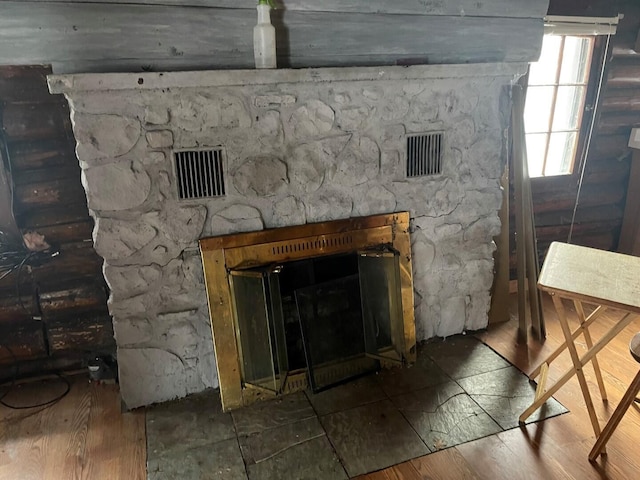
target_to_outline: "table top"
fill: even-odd
[[[584,301],[608,306],[637,313],[640,313],[640,258],[628,255],[558,242],[552,242],[543,265],[539,279],[538,286],[541,290],[557,294],[566,298],[574,298]]]

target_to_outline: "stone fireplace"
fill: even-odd
[[[486,327],[493,272],[493,237],[499,232],[500,178],[505,160],[505,143],[510,106],[508,88],[526,69],[526,64],[480,64],[252,71],[55,75],[48,78],[51,93],[65,93],[70,103],[83,183],[93,219],[95,248],[104,259],[104,274],[111,291],[109,302],[117,344],[122,399],[131,408],[187,395],[219,384],[198,240],[207,237],[405,211],[409,213],[416,341]],[[204,173],[194,167],[200,178],[216,177],[216,189],[203,189],[189,184],[177,160],[203,157],[215,160]],[[429,157],[427,168],[420,167],[420,154]],[[437,134],[437,143],[420,140]]]

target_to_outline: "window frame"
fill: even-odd
[[[591,51],[591,60],[590,69],[586,85],[586,93],[580,115],[581,116],[575,153],[572,162],[572,172],[565,174],[548,176],[530,177],[532,185],[544,184],[549,185],[571,185],[579,182],[580,172],[585,161],[584,155],[591,125],[597,118],[594,119],[594,115],[598,109],[596,109],[596,101],[598,85],[598,81],[603,64],[606,60],[605,55],[606,37],[601,35],[595,35]],[[528,87],[528,78],[529,74],[528,70],[524,84]],[[591,35],[570,35],[587,37]]]

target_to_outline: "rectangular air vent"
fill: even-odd
[[[435,175],[442,173],[442,147],[443,133],[428,133],[430,134],[411,135],[407,136],[407,152],[406,171],[407,177],[415,177]]]
[[[179,199],[189,199],[215,197],[225,196],[225,190],[223,166],[223,152],[221,148],[216,149],[195,151],[185,151],[175,152],[174,155]]]

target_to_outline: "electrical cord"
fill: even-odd
[[[19,372],[19,363],[17,358],[13,351],[8,346],[0,344],[1,347],[8,351],[13,360],[14,368],[14,374],[6,392],[0,395],[0,405],[13,410],[24,410],[52,406],[64,398],[71,391],[71,384],[69,380],[59,373],[54,374],[65,384],[65,390],[60,394],[50,400],[36,404],[30,405],[14,405],[5,401],[5,399],[15,388]]]

